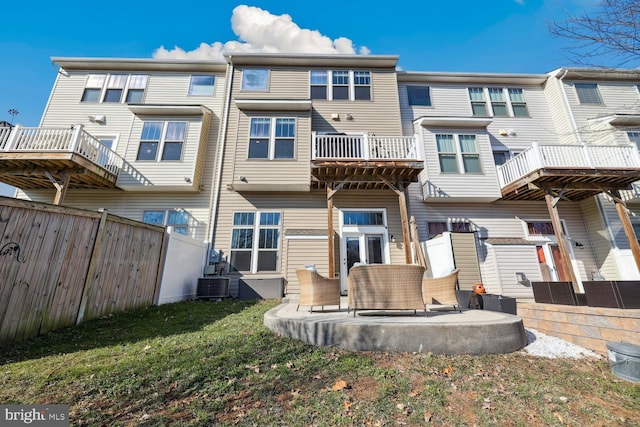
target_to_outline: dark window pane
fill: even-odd
[[[506,151],[495,151],[494,153],[493,151],[493,156],[495,165],[498,166],[504,164],[508,159],[508,152]]]
[[[465,168],[465,172],[472,173],[478,173],[482,172],[479,157],[478,155],[464,155],[462,160]]]
[[[429,106],[431,105],[429,87],[417,86],[407,86],[408,101],[409,105]]]
[[[508,113],[507,108],[505,103],[492,103],[493,113],[494,111],[494,116],[501,117],[508,117]]]
[[[107,89],[104,100],[104,102],[119,103],[121,99],[122,95],[122,89]]]
[[[232,238],[231,247],[234,249],[251,249],[253,246],[253,229],[248,228],[246,229],[234,229],[232,233]]]
[[[234,214],[233,226],[234,225],[253,225],[254,223],[254,218],[255,214],[252,212],[239,212]]]
[[[349,91],[347,86],[334,86],[333,89],[333,99],[336,100],[347,100],[349,99],[348,94]]]
[[[251,267],[251,251],[233,251],[232,249],[230,256],[230,265],[233,271],[250,271]]]
[[[268,158],[269,150],[269,139],[251,139],[249,146],[249,152],[248,157],[251,158],[264,158],[264,159]]]
[[[259,240],[258,244],[260,249],[278,249],[279,233],[279,229],[261,229],[259,232]]]
[[[355,88],[355,99],[358,100],[371,100],[370,87],[366,86],[358,86],[356,87]]]
[[[130,89],[127,94],[126,101],[128,103],[141,103],[143,100],[144,90],[142,89]]]
[[[87,88],[86,90],[85,88],[81,101],[84,102],[99,102],[100,92],[101,94],[101,89],[95,89]]]
[[[515,117],[527,117],[529,116],[526,104],[512,104],[513,111]]]
[[[181,160],[182,145],[184,145],[180,142],[165,142],[162,156],[162,160]]]
[[[485,103],[472,103],[472,111],[474,116],[487,116],[487,112],[486,105]]]
[[[325,86],[311,86],[311,99],[327,99],[327,87]]]
[[[137,160],[155,160],[157,152],[158,144],[157,142],[141,142],[140,145]]]
[[[441,172],[452,173],[458,173],[458,167],[457,160],[455,155],[449,155],[441,154],[439,157]]]
[[[277,271],[277,267],[278,251],[258,251],[258,263],[257,270],[258,272],[269,271]]]
[[[279,159],[290,159],[294,158],[294,141],[290,139],[276,139],[275,144],[275,149],[274,158]]]

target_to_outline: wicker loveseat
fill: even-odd
[[[422,266],[414,265],[369,264],[352,267],[348,275],[348,310],[353,310],[355,315],[357,310],[371,310],[375,309],[386,310],[425,310],[422,294],[422,281],[425,270]]]

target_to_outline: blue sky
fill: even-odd
[[[333,6],[297,1],[260,1],[246,3],[254,13],[244,16],[245,29],[231,28],[234,9],[243,3],[226,1],[200,2],[194,8],[161,1],[112,1],[100,4],[69,0],[63,3],[38,0],[34,2],[12,2],[0,28],[0,50],[3,56],[0,68],[0,119],[29,126],[38,126],[56,75],[50,60],[52,56],[77,57],[116,57],[151,58],[162,45],[171,56],[177,53],[176,46],[185,52],[193,51],[202,43],[209,45],[231,42],[240,47],[259,44],[264,35],[250,34],[256,26],[247,24],[252,19],[276,18],[282,24],[282,15],[288,15],[291,21],[286,29],[268,33],[284,37],[291,28],[334,42],[340,38],[350,39],[355,54],[367,49],[372,54],[398,54],[400,68],[411,71],[444,71],[541,73],[569,65],[561,49],[567,42],[549,35],[546,25],[547,20],[562,18],[564,11],[574,14],[592,9],[596,0],[509,0],[409,1],[385,3],[340,2]],[[287,50],[287,46],[274,42],[269,46],[254,46],[258,48]],[[20,113],[14,118],[7,112],[14,108]]]

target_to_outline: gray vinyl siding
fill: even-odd
[[[494,238],[508,238],[523,239],[527,237],[523,222],[536,220],[549,221],[549,213],[545,202],[505,202],[483,203],[426,203],[418,201],[413,195],[415,190],[412,186],[409,199],[411,215],[415,217],[420,241],[427,240],[427,225],[428,221],[443,222],[450,218],[457,221],[467,221],[471,223],[479,239]],[[583,245],[582,249],[572,246],[578,269],[577,274],[584,280],[590,280],[592,271],[598,268],[585,223],[579,204],[573,203],[560,202],[558,206],[559,214],[566,224],[567,232],[572,242],[580,241]],[[485,260],[480,259],[482,276],[485,281]]]
[[[426,187],[425,196],[444,199],[469,199],[491,201],[498,199],[501,195],[488,134],[484,131],[461,129],[425,129],[422,133],[422,140],[424,141],[423,150],[425,154],[425,169],[421,174],[421,181]],[[454,134],[461,135],[471,134],[476,136],[482,173],[440,173],[439,157],[436,142],[436,134]]]
[[[516,273],[524,273],[529,282],[542,280],[542,277],[537,259],[536,246],[496,245],[489,249],[493,254],[495,261],[499,266],[498,275],[499,287],[502,295],[517,298],[532,298],[533,294],[531,286],[518,283]],[[492,293],[491,284],[486,291]]]
[[[612,210],[606,207],[601,211],[599,207],[598,199],[602,199],[601,195],[587,200],[581,203],[581,208],[584,216],[590,242],[593,248],[596,265],[595,273],[599,273],[604,278],[615,280],[620,278],[616,265],[610,234],[602,216],[603,212],[607,212],[614,215],[614,220],[617,220],[617,214],[611,203]],[[624,238],[625,243],[627,238]]]

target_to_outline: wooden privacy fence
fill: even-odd
[[[96,212],[8,198],[0,197],[0,343],[16,341],[113,313],[154,304],[158,290],[163,264],[165,228],[130,220],[103,212]]]

